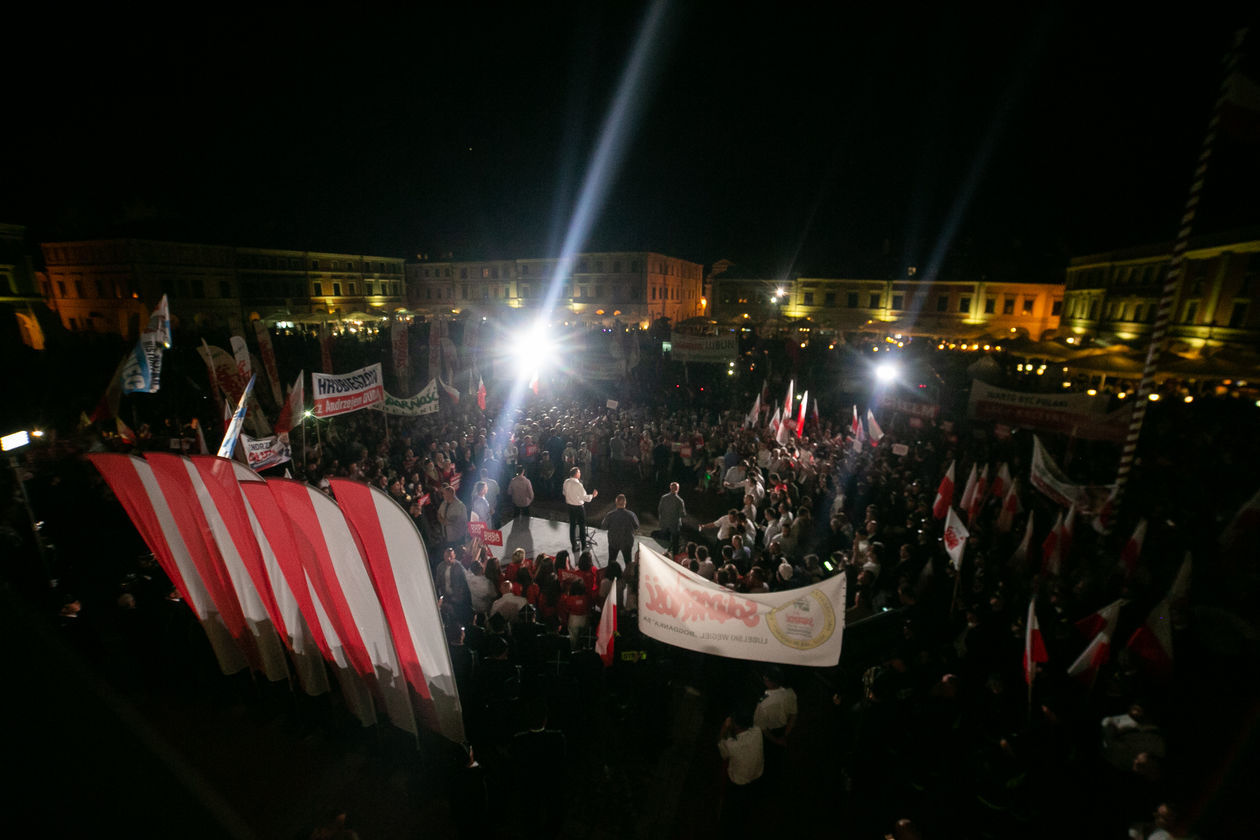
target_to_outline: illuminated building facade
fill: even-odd
[[[222,328],[240,334],[246,321],[312,312],[388,314],[403,306],[404,261],[399,258],[209,245],[129,239],[45,243],[42,247],[45,269],[39,281],[41,294],[68,330],[117,334],[135,339],[163,293],[170,297],[173,321],[197,329]]]
[[[0,224],[0,325],[0,346],[7,346],[12,342],[19,342],[37,350],[43,349],[45,338],[43,326],[39,323],[39,313],[44,307],[25,245],[26,231],[22,225]]]
[[[807,317],[811,324],[823,329],[893,331],[909,335],[965,337],[987,333],[997,336],[1020,332],[1036,339],[1058,328],[1063,304],[1063,285],[1057,284],[981,281],[925,281],[800,277],[790,280],[761,280],[718,275],[711,278],[712,317],[722,324],[781,327]]]
[[[674,323],[703,314],[703,267],[699,264],[651,252],[603,252],[575,254],[564,277],[560,278],[563,287],[555,305],[583,320],[647,324],[664,316]],[[472,308],[481,311],[535,308],[545,299],[551,283],[562,266],[558,258],[473,261],[420,261],[407,264],[407,300],[410,308],[433,315],[453,314]]]
[[[1260,285],[1260,239],[1242,239],[1235,236],[1192,240],[1180,278],[1168,334],[1168,351],[1175,352],[1222,349],[1256,349],[1260,344],[1260,314],[1252,303]],[[1143,344],[1150,338],[1171,259],[1169,246],[1148,246],[1072,258],[1067,269],[1063,332],[1096,337],[1103,341]]]

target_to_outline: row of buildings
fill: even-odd
[[[1035,339],[1067,334],[1140,344],[1150,333],[1170,260],[1169,248],[1153,246],[1071,259],[1062,283],[1028,283],[1015,280],[938,280],[909,275],[898,279],[750,276],[725,259],[710,266],[649,251],[582,253],[571,257],[465,261],[222,246],[130,239],[43,243],[41,268],[0,255],[0,291],[16,313],[22,340],[35,347],[43,341],[32,309],[45,304],[68,330],[137,335],[151,308],[165,292],[182,327],[241,330],[251,320],[362,319],[396,316],[438,318],[471,313],[506,316],[537,311],[547,303],[579,321],[645,327],[661,317],[706,328],[807,326],[823,330],[893,332],[946,338],[1023,333]],[[1260,312],[1251,304],[1260,271],[1260,239],[1235,236],[1195,242],[1181,276],[1170,336],[1173,351],[1260,347]],[[4,226],[6,254],[22,229]]]

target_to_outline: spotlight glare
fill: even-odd
[[[899,372],[898,367],[894,362],[884,362],[875,367],[875,375],[877,380],[882,383],[888,383],[894,381],[897,377]]]

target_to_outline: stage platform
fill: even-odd
[[[569,544],[569,528],[567,516],[562,518],[550,518],[548,513],[544,512],[530,517],[504,522],[501,527],[504,545],[500,547],[492,547],[496,557],[509,558],[516,548],[524,548],[527,556],[532,558],[541,553],[553,555],[562,550],[571,550]],[[593,555],[596,566],[603,569],[608,563],[608,550],[607,531],[592,527],[588,519],[587,532],[593,539]],[[636,536],[636,542],[642,542],[659,551],[665,552],[667,547],[662,546],[654,539],[644,534],[640,534]]]

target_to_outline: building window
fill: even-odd
[[[897,294],[892,297],[892,310],[904,310],[904,295]]]
[[[492,267],[490,270],[490,279],[495,279],[495,280],[499,279],[499,271],[498,267]]]
[[[220,281],[220,298],[228,298],[232,297],[231,284],[229,281]]]
[[[605,287],[602,285],[596,285],[594,291],[594,295],[596,300],[604,300],[605,291]]]
[[[64,298],[67,296],[66,286],[64,281],[58,280],[56,283],[59,297]]]
[[[425,289],[426,296],[425,294],[426,300],[432,300],[432,289],[427,287]]]
[[[847,304],[848,308],[857,308],[859,304],[859,295],[855,292],[851,292],[847,294]]]
[[[313,296],[318,297],[323,297],[322,282],[313,282]]]
[[[340,270],[340,262],[335,260],[331,262],[331,270],[336,271]]]
[[[814,292],[803,292],[803,305],[810,306],[814,305]]]
[[[460,296],[462,300],[468,300],[469,296],[469,288],[467,284],[461,285],[461,292]]]
[[[948,310],[948,301],[949,299],[947,295],[938,296],[936,308],[937,312],[943,313]]]
[[[619,273],[621,270],[621,265],[620,261],[613,261],[612,265],[612,269],[613,273]]]
[[[1062,312],[1063,300],[1054,300],[1052,303],[1052,317],[1059,317]]]
[[[836,292],[826,292],[824,295],[824,305],[828,307],[834,307],[836,304]]]
[[[1248,308],[1248,302],[1242,301],[1236,301],[1233,305],[1229,321],[1228,326],[1235,329],[1242,328],[1246,319]]]
[[[1035,299],[1031,297],[1023,297],[1023,304],[1022,313],[1025,315],[1032,315]]]
[[[602,260],[596,260],[594,264],[596,272],[603,272],[604,268],[604,264]]]
[[[636,260],[631,262],[631,272],[639,272],[639,262]]]
[[[1003,315],[1014,315],[1014,299],[1008,296],[1004,299],[1003,306]]]
[[[84,294],[82,281],[78,280],[73,281],[75,290],[75,296],[79,298],[83,298]]]
[[[340,282],[334,282],[333,287],[333,295],[339,298],[342,294],[342,290]]]
[[[529,276],[529,264],[522,264],[519,268],[519,273],[521,277]]]
[[[350,296],[355,296],[357,293],[356,289],[357,285],[355,282],[349,282],[349,292]]]
[[[868,308],[875,309],[880,307],[880,301],[881,295],[878,293],[870,293],[868,303]]]
[[[652,300],[656,300],[657,292],[656,288],[654,285],[651,289],[651,298]]]
[[[986,297],[985,302],[985,314],[994,314],[996,306],[996,299],[992,297]]]
[[[310,260],[310,270],[319,270],[319,260]]]
[[[374,293],[374,285],[372,281],[365,281],[365,294],[371,297]]]
[[[431,275],[430,274],[430,269],[426,268],[424,269],[423,270],[423,276],[428,279]]]
[[[581,259],[578,263],[578,273],[586,273],[588,270],[588,263],[586,259]]]
[[[971,297],[967,296],[959,298],[959,306],[958,311],[961,313],[969,313],[971,308]]]
[[[468,279],[468,269],[465,267],[460,269],[460,279]]]

